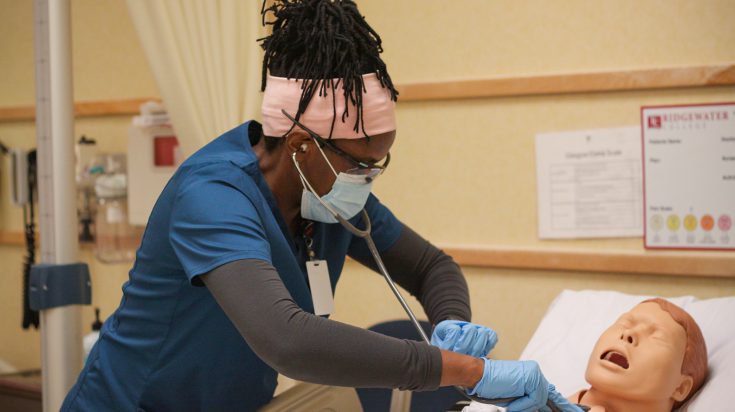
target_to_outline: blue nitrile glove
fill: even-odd
[[[565,412],[582,412],[579,408],[567,402],[561,402],[562,396],[556,392],[553,386],[549,384],[543,375],[537,363],[533,361],[514,361],[494,360],[483,358],[485,362],[483,376],[473,389],[468,389],[469,395],[475,395],[488,399],[519,397],[506,405],[499,405],[507,408],[507,412],[533,412],[538,410],[545,412],[550,411],[546,405],[547,399],[551,396],[553,401],[560,403],[559,408]]]
[[[431,344],[443,349],[476,357],[484,357],[493,349],[498,340],[497,335],[492,329],[482,326],[463,321],[453,320],[445,320],[436,325],[431,338]]]

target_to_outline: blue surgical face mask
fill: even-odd
[[[349,219],[357,215],[364,207],[371,191],[372,182],[367,183],[363,176],[356,176],[344,173],[339,173],[331,190],[325,195],[321,197],[322,204],[317,196],[305,186],[302,193],[301,208],[301,216],[306,219],[327,223],[337,223],[338,221],[330,211],[325,206],[325,204],[345,219]]]
[[[372,179],[366,179],[364,175],[356,175],[345,173],[337,174],[322,151],[325,160],[337,177],[330,192],[320,198],[314,191],[301,169],[293,154],[292,159],[300,176],[303,186],[301,205],[301,216],[306,219],[326,223],[339,223],[330,209],[345,219],[349,219],[355,216],[364,208],[372,188]]]

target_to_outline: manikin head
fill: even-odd
[[[595,390],[613,397],[638,402],[669,401],[672,409],[681,405],[702,386],[707,374],[707,350],[701,331],[691,316],[679,307],[663,299],[657,298],[644,301],[622,316],[601,335],[594,348],[588,363],[585,378]]]

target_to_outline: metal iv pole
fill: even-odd
[[[32,268],[29,292],[32,307],[40,312],[43,408],[45,412],[58,411],[68,391],[74,383],[82,365],[81,322],[81,304],[88,303],[91,297],[88,271],[85,264],[77,264],[78,254],[76,191],[74,172],[74,113],[72,81],[71,26],[70,0],[34,0],[34,12],[36,103],[36,126],[38,157],[39,220],[41,263]]]

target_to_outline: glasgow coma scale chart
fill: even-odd
[[[640,224],[642,217],[641,205],[640,164],[637,160],[623,160],[619,161],[603,161],[574,164],[552,164],[549,171],[551,183],[551,227],[556,230],[576,230],[583,229],[592,230],[612,227],[635,230]]]
[[[640,126],[626,127],[541,133],[536,135],[537,186],[539,221],[539,239],[549,239],[639,237],[643,235]]]

